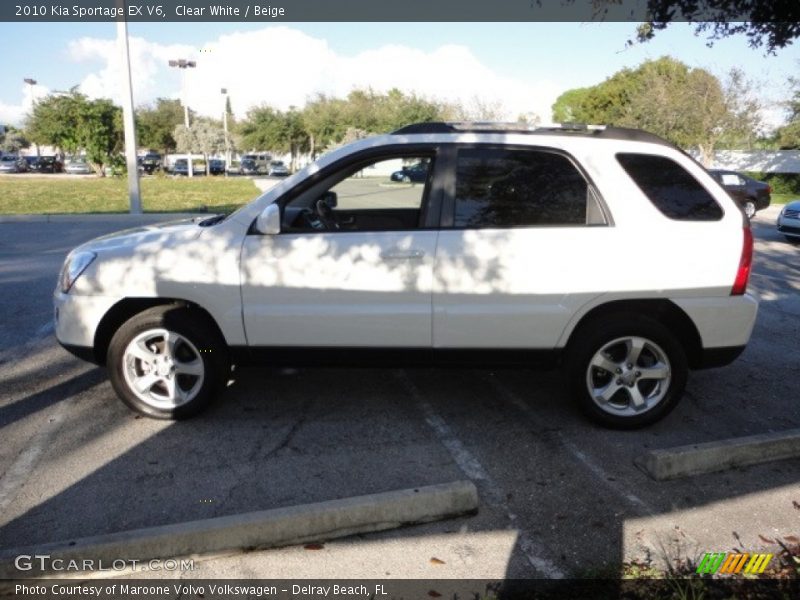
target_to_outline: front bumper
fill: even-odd
[[[77,356],[85,358],[90,349],[93,359],[93,350],[95,343],[95,334],[102,319],[108,312],[110,308],[120,300],[115,297],[75,295],[56,291],[53,298],[54,302],[55,335],[60,344]]]
[[[777,230],[782,234],[800,238],[800,219],[789,218],[779,215],[777,222]]]
[[[744,345],[740,346],[711,348],[706,348],[702,350],[698,362],[692,365],[692,368],[699,369],[713,368],[725,366],[736,360],[742,353],[745,349]]]

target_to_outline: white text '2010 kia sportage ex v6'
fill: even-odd
[[[728,364],[742,352],[754,326],[758,302],[746,293],[753,243],[750,228],[734,201],[699,164],[669,143],[643,131],[586,126],[525,129],[475,124],[429,123],[408,126],[391,134],[364,139],[327,154],[232,214],[140,228],[93,240],[75,249],[66,259],[55,296],[58,341],[76,355],[106,365],[115,391],[128,406],[151,417],[180,418],[196,413],[226,386],[232,365],[261,360],[274,364],[416,364],[459,363],[532,365],[546,360],[563,365],[573,397],[590,418],[611,427],[638,427],[665,416],[681,398],[689,369]],[[411,165],[428,173],[414,181],[393,181],[391,175]]]

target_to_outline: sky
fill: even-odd
[[[394,87],[436,100],[458,100],[468,107],[480,104],[498,106],[507,120],[524,113],[537,115],[543,123],[551,121],[551,105],[560,94],[569,89],[597,84],[623,67],[635,67],[645,60],[670,55],[693,67],[705,68],[721,78],[733,67],[739,67],[753,83],[765,107],[764,116],[768,126],[779,126],[785,114],[779,103],[789,96],[788,77],[800,74],[800,46],[790,46],[769,57],[762,49],[750,49],[743,35],[715,42],[712,48],[685,23],[675,23],[650,42],[626,48],[625,41],[633,37],[636,23],[289,23],[271,26],[263,23],[130,23],[129,28],[135,105],[150,104],[156,97],[183,98],[200,114],[220,117],[225,103],[219,89],[227,88],[235,114],[241,118],[253,105],[268,104],[281,109],[299,105],[318,92],[344,97],[351,89],[371,87],[380,92]],[[7,58],[0,73],[0,122],[21,126],[34,98],[75,86],[91,97],[108,97],[120,102],[120,59],[114,23],[0,23],[0,35]],[[168,59],[195,59],[198,68],[185,71],[185,89],[181,71],[167,66]],[[39,83],[32,88],[23,79],[33,78]]]

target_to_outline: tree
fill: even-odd
[[[723,145],[732,146],[750,145],[760,124],[759,106],[753,95],[749,84],[739,70],[732,71],[724,85],[712,74],[702,69],[690,67],[669,57],[664,57],[657,60],[647,61],[635,69],[623,69],[596,86],[571,90],[561,95],[553,106],[554,121],[574,121],[640,128],[661,136],[684,148],[697,147],[705,164],[711,161],[715,149]]]
[[[166,154],[168,154],[176,149],[176,141],[173,135],[176,127],[184,123],[184,109],[179,100],[174,99],[158,98],[153,106],[147,107],[141,107],[137,108],[136,121],[138,142],[141,146],[159,150]],[[190,110],[190,119],[195,114]]]
[[[290,107],[290,110],[283,114],[282,146],[280,147],[284,152],[288,150],[290,154],[291,169],[296,170],[296,164],[298,155],[309,150],[309,136],[304,127],[303,120],[301,112],[294,107]]]
[[[345,100],[331,98],[323,94],[318,94],[315,98],[306,104],[301,114],[304,128],[309,137],[309,150],[313,159],[316,155],[317,149],[327,147],[341,139],[346,129],[346,124],[344,120]]]
[[[647,7],[649,19],[637,28],[637,41],[643,42],[652,39],[657,31],[665,29],[671,22],[679,19],[695,23],[695,34],[708,33],[708,45],[713,45],[714,41],[734,35],[745,34],[751,48],[765,47],[768,53],[774,54],[776,50],[790,45],[800,34],[800,4],[793,0],[648,0]],[[611,3],[615,0],[604,0]]]
[[[282,113],[269,106],[263,105],[249,110],[244,121],[238,125],[238,132],[241,137],[242,147],[256,150],[277,149],[283,145],[282,134]]]
[[[440,120],[451,121],[472,121],[476,122],[497,121],[501,120],[504,112],[501,101],[488,101],[474,95],[467,103],[456,101],[442,104],[439,108],[438,113],[422,121]]]
[[[10,153],[17,154],[22,149],[29,147],[30,143],[26,138],[22,132],[13,127],[9,127],[4,133],[0,133],[0,150]]]
[[[179,125],[175,128],[173,133],[178,151],[189,154],[198,153],[203,154],[207,176],[210,172],[209,155],[218,154],[225,151],[225,137],[223,128],[220,122],[210,118],[197,118],[188,130],[184,125]]]
[[[789,80],[793,88],[792,98],[785,103],[789,113],[788,122],[776,131],[776,138],[779,147],[783,149],[796,149],[800,148],[800,79],[793,78]]]
[[[790,45],[800,34],[800,4],[794,0],[648,0],[642,12],[634,12],[635,18],[641,18],[645,21],[636,28],[635,40],[628,40],[627,45],[649,41],[659,32],[678,20],[693,23],[696,35],[708,34],[708,45],[712,46],[715,41],[735,35],[745,35],[751,48],[764,47],[767,53],[774,54],[776,50]],[[601,19],[621,4],[620,0],[594,0],[592,4],[597,18]],[[562,5],[573,5],[577,0],[562,0]]]
[[[309,135],[304,125],[304,118],[300,111],[293,107],[284,112],[265,105],[249,110],[246,120],[239,125],[239,132],[244,146],[257,150],[267,150],[279,153],[290,153],[293,168],[300,153],[309,150]]]
[[[53,94],[37,102],[26,121],[26,131],[29,139],[38,145],[50,144],[69,154],[84,151],[88,161],[99,175],[104,175],[104,166],[113,162],[114,157],[119,154],[124,146],[122,120],[122,110],[109,99],[90,100],[74,88],[68,93]]]

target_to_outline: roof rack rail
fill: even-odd
[[[641,141],[671,146],[675,145],[654,134],[638,129],[578,123],[566,123],[529,126],[521,123],[491,122],[423,122],[408,125],[394,131],[392,135],[463,133],[516,133],[546,135],[584,135],[606,139],[613,139],[631,141]]]
[[[430,133],[485,132],[515,132],[527,133],[545,130],[550,131],[596,131],[606,129],[605,125],[594,125],[579,123],[571,123],[540,125],[528,125],[517,122],[494,122],[472,121],[464,121],[460,122],[423,122],[407,125],[391,133],[395,134]]]

